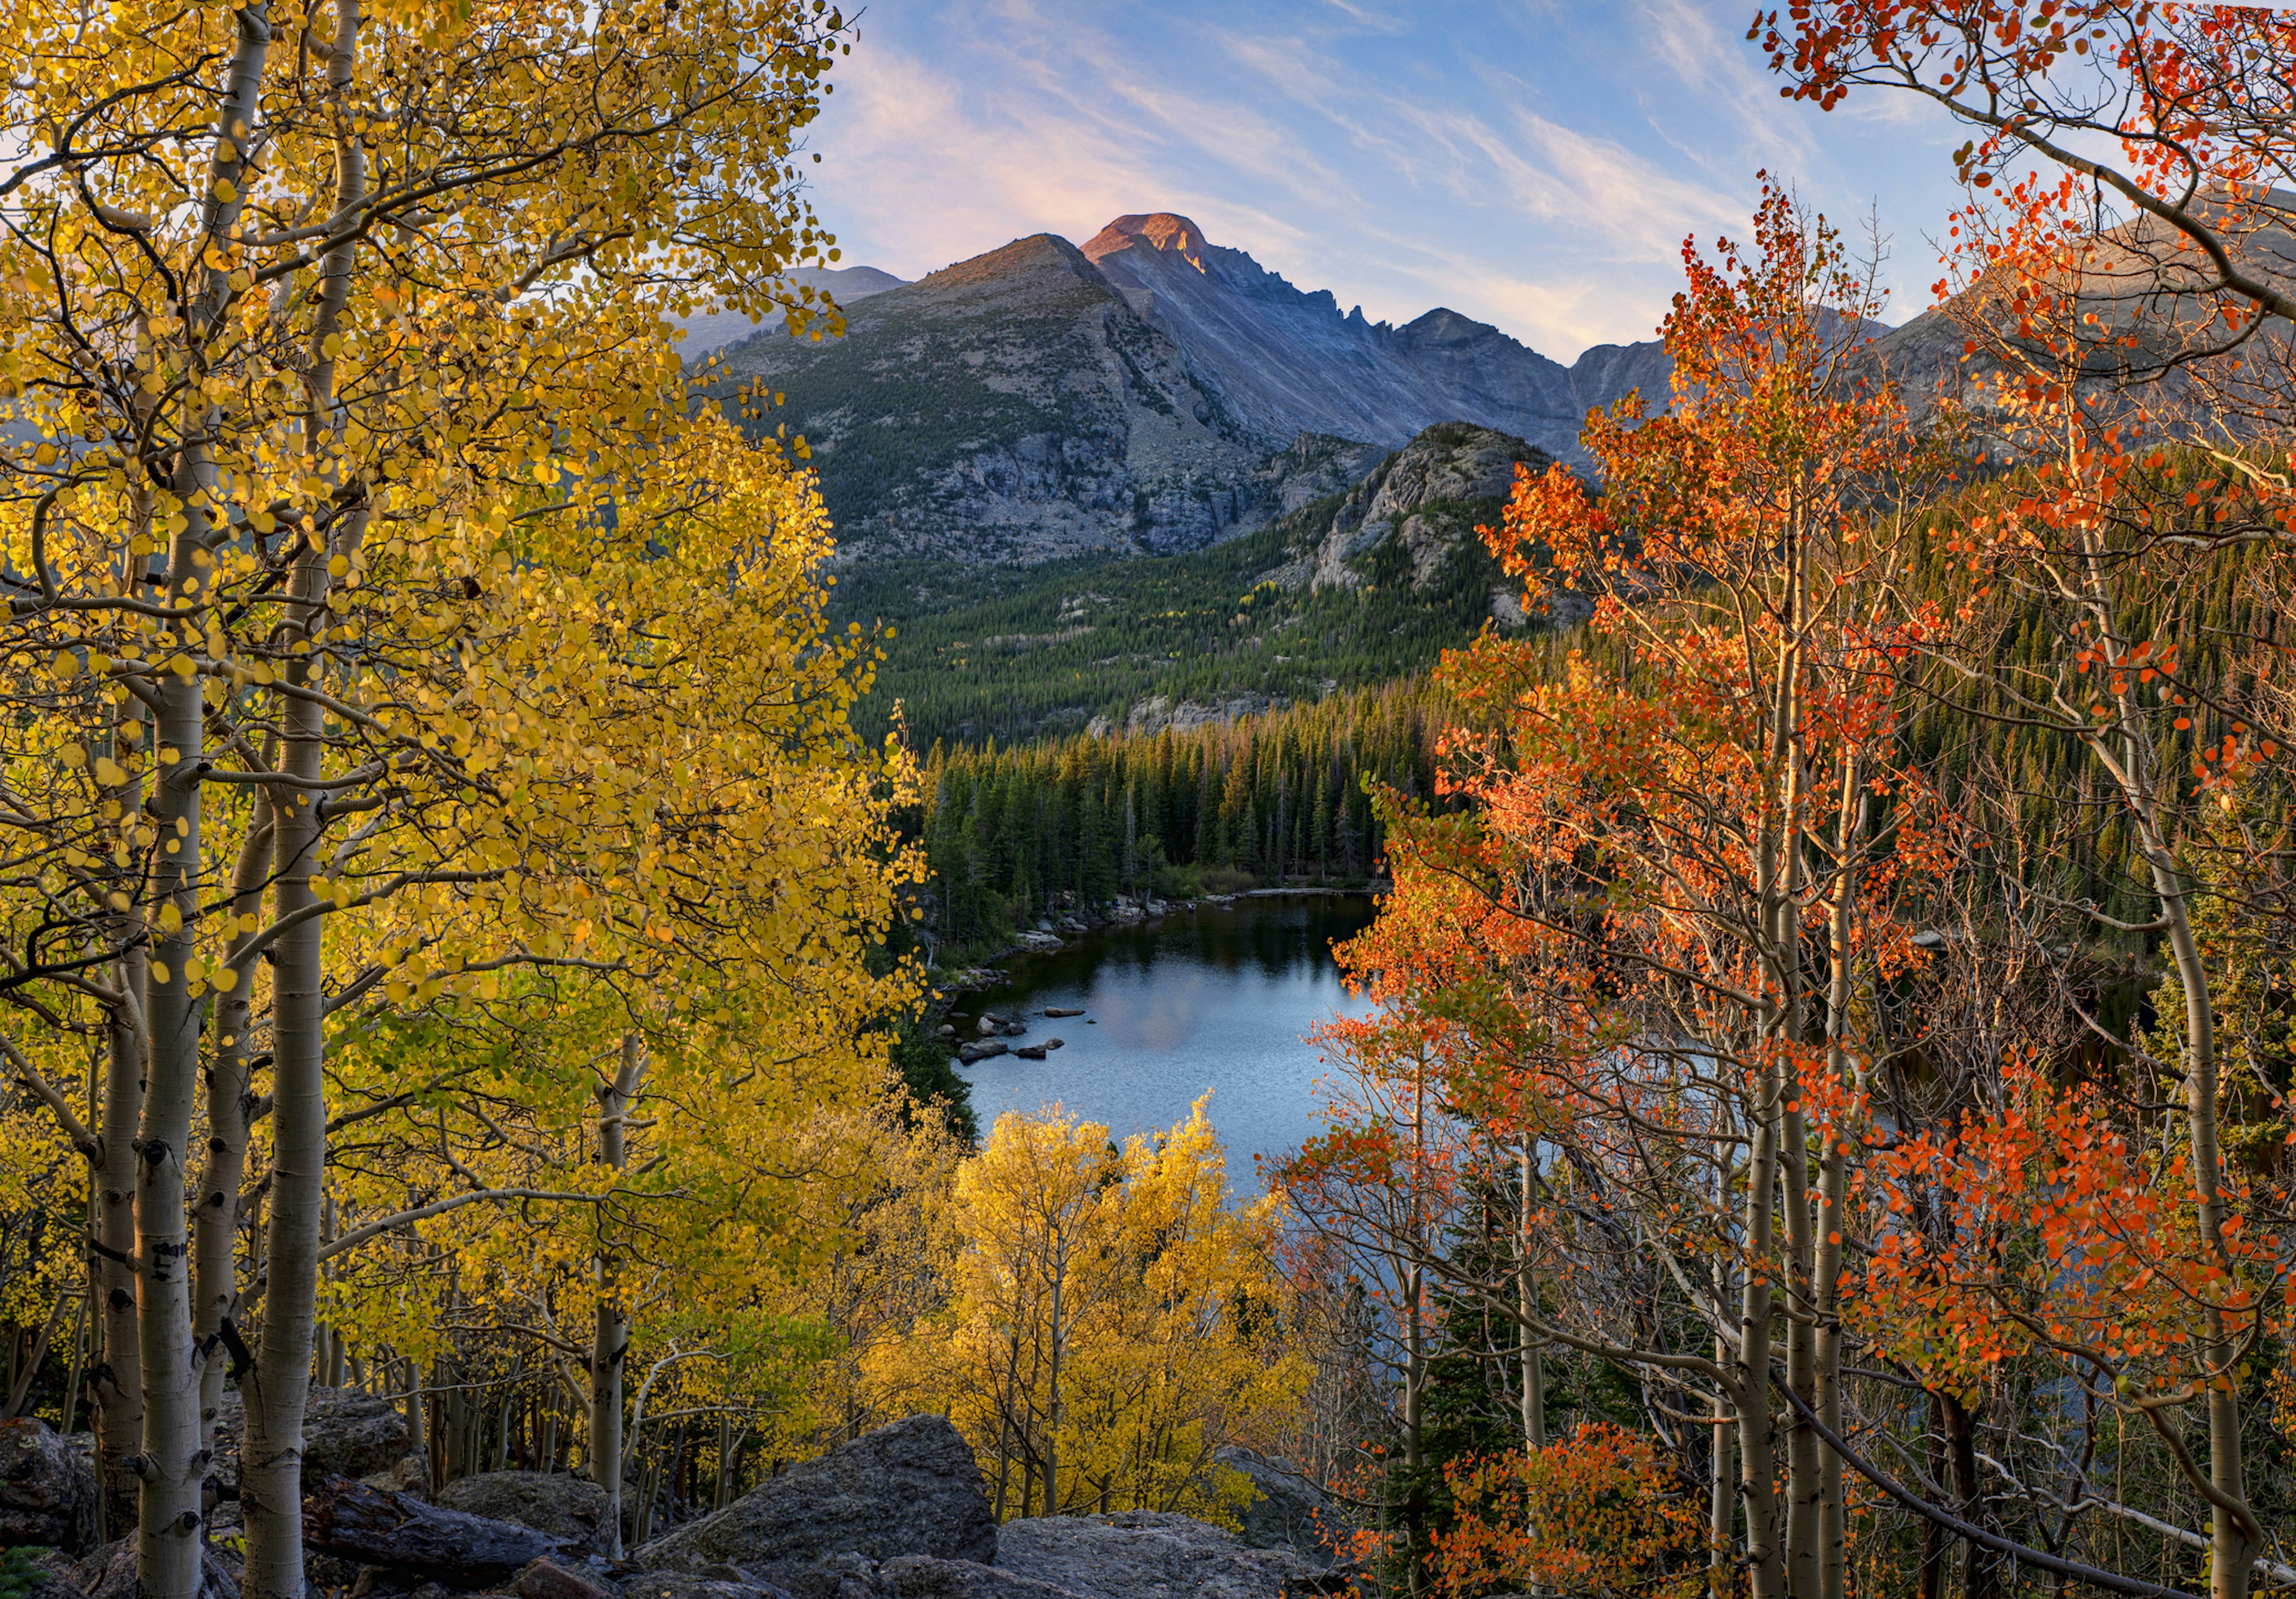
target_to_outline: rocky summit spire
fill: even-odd
[[[1206,242],[1201,228],[1191,219],[1177,213],[1162,211],[1123,216],[1115,218],[1083,246],[1083,254],[1096,262],[1124,250],[1144,248],[1178,254],[1192,259],[1199,258]]]

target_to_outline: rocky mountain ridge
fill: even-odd
[[[1401,327],[1365,320],[1359,307],[1343,315],[1329,291],[1302,291],[1242,251],[1212,244],[1189,217],[1161,211],[1118,217],[1081,248],[1136,310],[1175,340],[1197,373],[1254,429],[1274,440],[1308,430],[1397,447],[1431,424],[1461,420],[1521,437],[1560,458],[1575,458],[1585,414],[1641,387],[1657,402],[1665,390],[1670,366],[1658,343],[1595,347],[1567,368],[1491,326],[1439,306]]]
[[[794,340],[765,328],[719,350],[726,383],[762,380],[786,398],[767,423],[806,437],[846,559],[899,555],[1023,564],[1095,551],[1171,554],[1255,529],[1316,498],[1348,488],[1383,455],[1434,423],[1462,421],[1522,437],[1551,455],[1571,455],[1586,409],[1665,381],[1664,353],[1654,344],[1597,348],[1566,369],[1489,326],[1439,308],[1398,329],[1341,313],[1328,291],[1303,292],[1240,251],[1206,243],[1193,222],[1168,212],[1120,217],[1081,249],[1052,234],[1031,235],[907,283],[829,283],[848,321],[842,340]]]

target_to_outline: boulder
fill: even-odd
[[[1058,1019],[1081,1016],[1086,1013],[1084,1008],[1061,1007],[1047,1006],[1043,1013],[1046,1017]]]
[[[621,1584],[624,1599],[793,1599],[787,1590],[738,1569],[716,1565],[698,1571],[648,1570],[631,1577]]]
[[[972,1562],[905,1555],[880,1564],[871,1584],[881,1599],[1071,1599],[1064,1591],[996,1567]]]
[[[400,1401],[352,1389],[314,1386],[308,1390],[304,1427],[303,1480],[307,1487],[330,1476],[358,1478],[393,1473],[410,1454],[410,1440]],[[209,1473],[226,1497],[236,1495],[244,1416],[241,1394],[233,1390],[223,1394],[213,1431],[215,1456]]]
[[[521,1599],[620,1599],[619,1590],[609,1585],[603,1578],[584,1569],[572,1569],[547,1557],[538,1558],[519,1571],[508,1584],[508,1591]]]
[[[1011,1050],[1009,1046],[999,1040],[987,1043],[969,1043],[959,1047],[957,1054],[960,1061],[967,1064],[1005,1054]]]
[[[788,1589],[800,1599],[836,1599],[850,1576],[833,1564],[840,1556],[863,1556],[862,1565],[912,1554],[991,1564],[999,1545],[997,1529],[971,1447],[946,1417],[915,1416],[865,1435],[770,1480],[726,1508],[675,1530],[636,1551],[633,1562],[644,1570],[701,1571],[729,1566]]]
[[[70,1586],[87,1599],[137,1599],[138,1538],[132,1535],[105,1543],[83,1558],[70,1572]],[[240,1599],[242,1573],[238,1562],[223,1547],[209,1543],[201,1550],[205,1599]]]
[[[1016,1048],[1012,1052],[1016,1057],[1034,1061],[1042,1061],[1046,1058],[1047,1049],[1046,1046],[1023,1046]]]
[[[70,1441],[35,1418],[15,1418],[0,1423],[0,1547],[24,1546],[55,1546],[77,1556],[92,1543],[97,1492],[94,1472]]]
[[[1284,1464],[1232,1446],[1215,1452],[1215,1464],[1240,1472],[1249,1480],[1257,1495],[1252,1504],[1239,1513],[1242,1542],[1252,1548],[1288,1550],[1318,1570],[1330,1568],[1333,1559],[1325,1541],[1326,1530],[1336,1530],[1337,1507],[1321,1488]]]
[[[1089,1599],[1150,1599],[1153,1596],[1187,1595],[1201,1599],[1282,1599],[1288,1584],[1310,1582],[1317,1573],[1288,1550],[1251,1548],[1235,1536],[1188,1517],[1160,1512],[1133,1511],[1078,1517],[1046,1517],[1009,1521],[998,1531],[996,1563],[1012,1575]]]
[[[564,1473],[505,1470],[458,1479],[439,1491],[435,1501],[441,1507],[522,1526],[559,1539],[572,1555],[601,1552],[609,1497],[604,1486]]]

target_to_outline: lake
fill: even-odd
[[[1270,896],[1170,911],[1156,921],[1082,934],[1058,952],[1019,955],[1001,964],[1011,980],[998,988],[962,996],[952,1019],[969,1039],[983,1008],[1025,1021],[1027,1036],[1005,1040],[1014,1046],[1065,1041],[1041,1062],[1004,1055],[961,1067],[983,1128],[1007,1111],[1031,1111],[1057,1102],[1073,1116],[1107,1125],[1114,1137],[1164,1131],[1185,1116],[1192,1100],[1210,1090],[1210,1117],[1226,1146],[1232,1191],[1255,1193],[1254,1154],[1281,1156],[1317,1129],[1315,1083],[1328,1069],[1308,1033],[1327,1016],[1366,1009],[1345,991],[1329,949],[1369,923],[1374,902],[1363,896]],[[1046,1019],[1047,1007],[1082,1009],[1082,1016]]]

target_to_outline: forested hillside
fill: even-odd
[[[1154,557],[1088,556],[1016,569],[955,562],[872,561],[840,573],[837,614],[894,629],[862,721],[873,731],[885,726],[898,704],[911,747],[1028,740],[1078,732],[1097,717],[1121,728],[1135,707],[1160,696],[1173,705],[1257,695],[1257,702],[1298,702],[1417,674],[1498,616],[1514,619],[1513,591],[1473,529],[1498,515],[1517,460],[1542,471],[1549,458],[1519,439],[1453,424],[1431,429],[1339,493],[1318,497],[1262,529],[1190,554]],[[1418,490],[1399,512],[1382,506],[1382,490],[1408,483]]]

